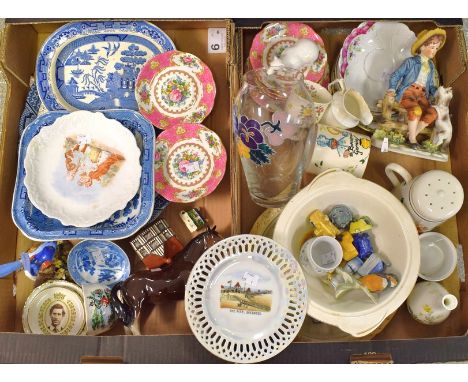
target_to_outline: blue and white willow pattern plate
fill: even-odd
[[[130,273],[130,262],[125,252],[119,246],[114,243],[109,241],[93,240],[85,240],[73,247],[69,254],[67,264],[70,275],[75,282],[80,285],[85,284],[103,284],[111,286],[126,279]]]
[[[139,110],[134,95],[136,79],[144,63],[154,55],[175,49],[173,42],[165,33],[154,25],[143,21],[96,21],[69,23],[58,29],[46,40],[39,53],[36,66],[36,81],[39,95],[48,110],[93,110],[124,109]]]
[[[130,130],[134,135],[141,152],[140,161],[142,168],[142,174],[140,180],[140,187],[137,193],[124,209],[117,212],[108,219],[91,227],[78,227],[62,225],[59,220],[47,217],[30,202],[24,182],[25,171],[24,166],[24,160],[28,144],[34,136],[38,134],[42,127],[50,125],[58,118],[69,112],[63,111],[49,112],[40,116],[27,126],[22,136],[19,148],[17,178],[13,198],[12,213],[13,221],[23,234],[33,240],[45,241],[75,239],[121,239],[133,235],[148,222],[152,215],[155,201],[154,194],[154,156],[155,134],[153,126],[138,113],[130,110],[110,110],[102,112],[106,117],[117,120]],[[140,211],[135,213],[135,209]]]

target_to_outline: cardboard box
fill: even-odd
[[[436,58],[439,72],[443,85],[452,87],[454,96],[450,108],[454,132],[451,145],[451,161],[444,163],[416,158],[393,153],[381,153],[379,149],[373,147],[364,177],[388,189],[392,186],[384,172],[385,165],[392,162],[399,163],[415,176],[432,169],[439,169],[451,172],[459,179],[465,190],[468,185],[468,172],[463,163],[466,156],[466,146],[468,142],[466,131],[468,108],[468,93],[466,85],[468,79],[467,62],[467,51],[461,26],[453,25],[442,25],[447,32],[446,45]],[[459,306],[446,321],[439,325],[429,326],[419,324],[410,317],[405,304],[401,306],[393,317],[385,322],[372,335],[358,339],[407,340],[442,337],[448,339],[465,335],[468,328],[468,297],[466,293],[464,283],[460,283],[458,268],[450,277],[442,282],[446,289],[459,298]],[[264,209],[254,204],[250,199],[244,175],[239,160],[232,157],[233,173],[237,175],[232,180],[235,210],[240,211],[240,220],[234,228],[235,232],[248,233],[256,219]],[[318,21],[302,21],[311,26],[324,40],[330,66],[332,68],[347,35],[364,20],[344,21]],[[264,20],[237,27],[235,46],[237,50],[233,56],[238,68],[238,83],[241,83],[241,76],[249,67],[248,59],[250,48],[255,35],[270,21]],[[456,246],[459,242],[464,248],[468,247],[468,238],[458,232],[466,232],[468,224],[468,205],[466,201],[461,211],[454,217],[436,229],[450,238]],[[315,323],[308,317],[296,341],[318,341],[317,337],[309,335]],[[425,29],[433,29],[438,25],[432,21],[413,21],[404,21],[416,34]],[[333,333],[335,340],[355,340],[338,333]],[[313,176],[306,174],[304,178],[304,185],[309,183]],[[466,249],[463,262],[467,263],[468,255]],[[324,326],[323,331],[329,330]]]
[[[165,363],[207,363],[222,362],[203,348],[191,333],[185,317],[183,302],[172,302],[155,306],[147,305],[141,315],[142,336],[125,336],[122,326],[118,325],[111,331],[102,336],[92,337],[31,335],[22,333],[21,315],[24,302],[32,288],[32,283],[21,274],[0,280],[0,362],[42,363],[111,362]],[[210,222],[216,224],[220,233],[225,236],[241,232],[247,233],[261,210],[250,201],[243,180],[243,174],[232,142],[230,110],[232,97],[236,94],[243,65],[246,61],[252,38],[262,25],[257,21],[253,21],[254,26],[246,28],[240,27],[234,34],[234,24],[228,20],[149,20],[164,30],[173,40],[179,50],[190,52],[200,57],[212,70],[217,86],[217,95],[214,110],[203,123],[220,135],[232,159],[224,180],[215,192],[198,203],[186,205],[171,205],[164,215],[182,240],[186,243],[192,236],[178,217],[179,210],[196,206],[202,207]],[[0,236],[0,263],[11,261],[32,243],[17,230],[11,219],[11,202],[17,167],[18,121],[24,106],[30,76],[34,75],[36,57],[41,45],[48,35],[68,21],[8,20],[0,39],[0,82],[5,81],[7,85],[5,98],[1,98],[0,129]],[[409,316],[404,305],[375,341],[312,343],[304,331],[288,348],[268,362],[298,363],[348,363],[351,355],[371,352],[390,353],[394,362],[417,362],[460,361],[468,358],[468,339],[463,336],[468,326],[468,305],[466,294],[462,289],[460,306],[445,323],[434,327],[419,326]],[[381,154],[374,151],[366,173],[367,178],[388,187],[382,169],[387,162],[395,161],[404,165],[414,174],[437,167],[451,170],[460,180],[464,187],[468,187],[468,172],[463,160],[464,147],[468,144],[468,137],[463,128],[468,120],[468,89],[463,88],[468,79],[466,68],[466,51],[459,26],[447,27],[448,39],[444,52],[444,60],[439,66],[445,84],[454,86],[454,98],[451,108],[455,128],[451,163],[442,165],[435,162],[415,160],[392,154]],[[346,35],[359,21],[341,22],[309,22],[325,40],[330,62],[334,60]],[[207,47],[208,27],[227,28],[227,52],[223,54],[209,54]],[[443,226],[443,232],[457,241],[457,229],[464,233],[468,228],[468,207],[464,207],[457,217]],[[141,266],[126,239],[118,242],[130,256],[134,270]],[[431,22],[410,22],[410,27],[416,31],[432,26]],[[454,274],[451,286],[456,293],[460,289]],[[461,244],[468,244],[467,239],[460,237]],[[312,324],[308,317],[305,325]]]

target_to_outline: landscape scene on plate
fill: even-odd
[[[120,104],[114,106],[124,108],[138,110],[134,94],[136,79],[146,59],[154,54],[144,46],[120,42],[103,42],[81,47],[74,50],[64,63],[64,80],[70,94],[75,100],[92,106],[97,109],[108,107],[109,103],[112,99],[118,99]]]
[[[260,277],[257,275],[252,275],[247,272],[241,277],[232,277],[220,286],[220,308],[241,310],[245,311],[268,312],[271,310],[272,300],[272,290],[264,288],[256,287],[257,283]]]

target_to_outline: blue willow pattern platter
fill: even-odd
[[[73,247],[69,254],[67,264],[70,275],[75,282],[80,285],[85,284],[104,284],[108,286],[112,286],[117,283],[126,279],[130,273],[130,262],[125,252],[117,245],[111,241],[91,240],[85,240]]]
[[[41,101],[37,92],[37,88],[34,81],[31,85],[26,99],[25,106],[21,115],[19,123],[19,129],[20,137],[24,130],[31,122],[35,120],[38,115],[41,105]]]
[[[138,113],[130,110],[110,110],[103,113],[107,118],[116,119],[131,131],[135,136],[138,145],[141,151],[140,163],[142,167],[142,174],[140,180],[140,188],[134,197],[123,210],[117,212],[108,219],[91,227],[85,227],[63,226],[59,220],[47,217],[30,202],[24,182],[25,172],[24,163],[27,147],[32,138],[39,133],[42,127],[50,125],[58,118],[69,113],[64,111],[49,112],[40,116],[27,127],[22,135],[19,148],[17,178],[13,198],[12,213],[13,221],[23,234],[33,240],[45,241],[69,239],[121,239],[132,235],[147,223],[152,215],[155,201],[154,194],[154,150],[155,134],[153,126]]]
[[[98,22],[76,22],[67,24],[57,30],[44,43],[38,56],[36,67],[36,82],[39,95],[48,110],[86,110],[125,109],[139,110],[134,93],[136,79],[142,67],[147,60],[158,54],[176,49],[173,43],[164,32],[152,24],[142,21],[100,21]]]

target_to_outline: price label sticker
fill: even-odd
[[[208,53],[226,53],[226,28],[208,28]]]
[[[389,142],[388,144],[388,139],[386,136],[383,140],[381,148],[381,152],[388,152]]]

